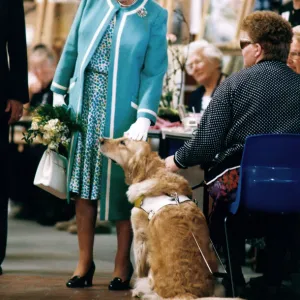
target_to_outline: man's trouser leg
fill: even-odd
[[[0,170],[1,174],[0,185],[0,267],[5,257],[6,248],[7,240],[7,226],[8,204],[8,172],[9,162],[8,139],[8,119],[6,114],[0,112]]]

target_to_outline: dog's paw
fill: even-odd
[[[129,202],[133,203],[140,197],[144,195],[149,193],[157,183],[157,180],[155,179],[148,179],[150,180],[145,180],[141,182],[130,185],[126,194],[127,194],[128,200]]]
[[[130,292],[132,293],[132,297],[135,298],[142,298],[144,294],[142,291],[137,288],[135,288]]]
[[[148,277],[144,277],[142,278],[137,278],[135,284],[134,283],[134,288],[132,291],[132,297],[135,297],[144,299],[144,296],[148,294],[152,294],[153,293],[150,287]]]
[[[134,184],[130,185],[130,187],[129,187],[127,192],[126,192],[128,199],[128,200],[130,203],[134,203],[141,195],[141,193],[139,191],[139,183]]]

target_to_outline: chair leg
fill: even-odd
[[[224,222],[225,236],[226,242],[227,254],[229,269],[230,280],[231,284],[232,292],[232,297],[234,298],[235,296],[234,285],[232,273],[232,269],[231,262],[230,253],[229,244],[227,228],[227,218],[226,216]]]

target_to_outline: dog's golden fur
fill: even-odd
[[[139,208],[133,207],[131,219],[134,235],[134,251],[136,262],[136,272],[137,278],[148,277],[148,282],[152,291],[161,298],[170,299],[190,299],[213,296],[214,290],[214,280],[208,269],[202,257],[192,234],[194,235],[203,252],[205,257],[213,272],[217,270],[217,262],[213,251],[210,246],[209,232],[204,215],[194,202],[189,201],[176,205],[166,206],[159,210],[152,219],[148,221],[148,214]],[[100,148],[103,154],[117,163],[124,169],[126,181],[129,186],[127,194],[129,201],[133,203],[139,196],[148,197],[158,196],[166,194],[171,195],[175,193],[192,197],[192,192],[187,181],[181,176],[166,170],[164,162],[156,153],[152,152],[148,143],[121,138],[122,139],[102,139]],[[141,296],[140,291],[134,290],[132,295]]]

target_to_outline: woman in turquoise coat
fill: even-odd
[[[124,174],[120,167],[105,159],[98,150],[97,142],[101,136],[115,138],[123,136],[126,131],[129,137],[135,139],[145,139],[150,125],[155,123],[158,106],[162,89],[162,81],[167,68],[167,55],[166,30],[167,12],[153,0],[82,0],[64,48],[51,88],[54,93],[54,105],[58,105],[58,99],[63,96],[68,99],[68,104],[82,124],[83,132],[73,135],[69,155],[69,161],[67,173],[68,180],[69,198],[76,200],[76,218],[78,230],[79,252],[79,261],[73,276],[67,283],[67,287],[82,287],[91,285],[95,267],[93,259],[94,230],[97,211],[97,200],[100,200],[100,216],[102,220],[111,220],[116,221],[118,248],[115,261],[114,280],[109,284],[110,289],[129,289],[129,282],[132,272],[132,265],[130,261],[130,250],[132,234],[129,218],[131,209],[125,194],[127,188],[124,181]]]

